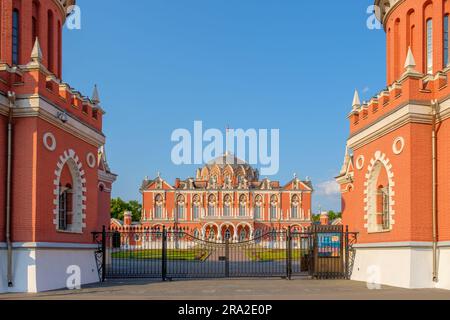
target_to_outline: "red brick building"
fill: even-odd
[[[110,221],[110,191],[116,177],[109,169],[104,153],[105,137],[102,131],[102,123],[104,114],[96,87],[91,98],[87,98],[62,81],[62,30],[68,11],[74,0],[0,0],[0,230],[0,291],[23,291],[34,292],[65,287],[70,265],[79,268],[82,283],[99,281],[94,256],[95,247],[91,232],[97,231]]]
[[[280,182],[267,179],[260,180],[258,171],[243,161],[229,154],[225,154],[211,162],[202,168],[197,170],[195,177],[184,180],[177,179],[173,186],[159,176],[154,180],[147,179],[143,181],[141,191],[143,198],[142,222],[136,226],[146,228],[181,228],[198,238],[214,241],[222,241],[228,239],[234,241],[241,241],[256,237],[271,229],[278,229],[289,228],[301,230],[311,225],[311,198],[313,190],[311,181],[302,181],[296,177],[285,185],[281,185]],[[113,220],[111,224],[112,229],[119,230],[131,226],[131,220],[129,216],[124,222]]]
[[[360,232],[353,275],[356,280],[369,281],[409,288],[433,287],[450,288],[450,202],[448,196],[450,189],[450,154],[449,150],[450,124],[450,88],[448,84],[450,71],[449,48],[449,28],[450,2],[445,0],[400,0],[378,1],[374,2],[380,9],[379,16],[387,35],[387,88],[367,102],[361,102],[356,92],[349,118],[350,135],[343,167],[337,181],[341,186],[344,224],[349,225],[351,230]]]

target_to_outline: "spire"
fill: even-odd
[[[346,147],[344,161],[343,165],[341,169],[340,174],[342,175],[346,173],[349,163],[351,160],[348,144]]]
[[[353,110],[354,110],[358,109],[361,105],[361,103],[358,91],[356,89],[355,92],[353,100],[353,105],[352,103]]]
[[[404,67],[405,68],[407,72],[415,71],[416,63],[412,52],[411,47],[409,47],[407,56]]]
[[[31,53],[31,57],[32,61],[40,63],[42,62],[42,58],[43,56],[42,52],[38,38],[36,38],[34,46]]]
[[[92,100],[92,102],[96,105],[100,104],[100,100],[97,86],[98,85],[94,85],[94,88],[91,100]]]

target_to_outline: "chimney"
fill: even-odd
[[[124,226],[131,226],[132,224],[132,213],[128,211],[125,211],[124,214]]]

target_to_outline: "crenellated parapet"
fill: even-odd
[[[431,75],[425,75],[420,73],[415,70],[415,65],[414,58],[411,51],[410,50],[405,65],[405,71],[401,78],[393,83],[366,102],[361,103],[357,91],[355,94],[351,111],[348,116],[350,123],[350,134],[353,135],[373,125],[398,109],[410,104],[431,106],[431,101],[435,100],[439,101],[447,99],[450,94],[450,88],[448,85],[448,79],[450,71],[450,67]]]
[[[69,84],[65,83],[59,79],[42,64],[41,52],[38,41],[36,41],[29,63],[25,65],[16,66],[12,67],[5,63],[0,63],[0,91],[5,92],[14,90],[17,96],[28,96],[35,100],[42,99],[51,104],[61,111],[61,117],[71,116],[90,127],[101,133],[102,129],[102,118],[105,113],[101,107],[97,88],[95,88],[93,96],[90,98],[71,88]]]

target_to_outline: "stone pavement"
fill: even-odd
[[[384,299],[391,300],[419,300],[423,299],[442,300],[450,300],[450,291],[433,289],[410,290],[390,287],[383,287],[379,290],[368,290],[365,283],[349,281],[343,281],[296,279],[291,281],[279,279],[227,279],[223,280],[192,280],[167,282],[142,280],[130,281],[109,281],[103,284],[87,286],[80,290],[74,291],[65,290],[38,294],[0,294],[0,300],[19,299],[58,300],[140,300],[273,300],[378,300]]]

